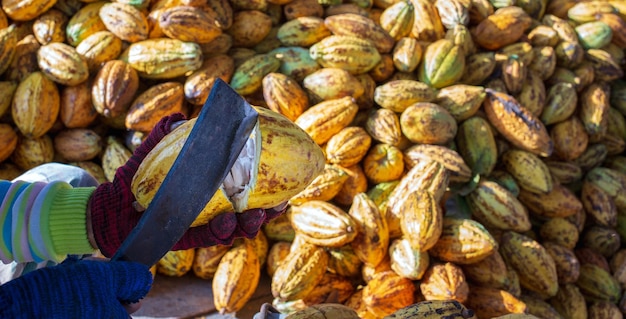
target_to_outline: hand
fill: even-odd
[[[159,142],[165,136],[177,126],[185,121],[185,116],[179,112],[163,118],[157,123],[144,142],[137,147],[128,161],[122,166],[118,168],[112,182],[103,183],[97,187],[89,203],[90,225],[88,225],[93,235],[95,243],[103,255],[111,257],[140,219],[141,213],[133,208],[133,204],[136,200],[131,190],[132,179],[141,163],[147,155]]]
[[[148,137],[135,151],[126,164],[117,170],[113,182],[101,184],[95,191],[90,204],[90,224],[94,242],[104,256],[111,257],[139,221],[143,209],[137,205],[136,200],[131,190],[131,181],[143,159],[161,139],[184,121],[184,116],[179,113],[164,118],[157,124]],[[218,215],[206,225],[190,228],[172,250],[176,250],[212,246],[220,244],[232,244],[233,240],[240,237],[252,238],[256,235],[263,224],[283,213],[287,206],[284,204],[271,209],[253,209],[240,213],[226,213]]]
[[[218,215],[211,220],[205,225],[190,228],[181,239],[171,250],[183,250],[196,247],[205,247],[217,245],[231,245],[236,238],[252,238],[256,236],[263,225],[273,219],[284,213],[287,207],[286,203],[269,209],[252,209],[239,213],[230,212]]]
[[[74,258],[69,258],[61,264],[36,270],[0,286],[0,318],[129,318],[129,313],[122,303],[136,303],[149,292],[152,282],[152,276],[147,266],[138,263],[123,261],[112,262],[89,260],[78,260]]]

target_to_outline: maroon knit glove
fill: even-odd
[[[103,254],[108,257],[112,256],[140,219],[141,213],[134,209],[133,204],[136,200],[134,195],[131,191],[131,182],[140,164],[150,151],[157,145],[159,141],[171,131],[172,124],[187,119],[180,112],[161,119],[152,130],[149,135],[135,151],[125,164],[117,169],[113,181],[104,183],[98,186],[91,199],[90,204],[93,234],[98,247]]]
[[[277,217],[286,211],[286,205],[281,205],[274,208],[266,209],[251,209],[241,213],[235,213],[231,212],[218,215],[204,225],[190,228],[181,239],[171,250],[183,250],[198,247],[206,247],[218,245],[231,245],[236,238],[252,238],[257,235],[262,225]]]

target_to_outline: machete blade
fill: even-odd
[[[225,82],[217,78],[208,98],[203,107],[190,134],[172,167],[164,179],[152,201],[137,224],[111,259],[139,262],[150,267],[159,261],[175,244],[183,235],[222,184],[244,146],[257,122],[258,114],[248,103]]]

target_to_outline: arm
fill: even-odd
[[[152,284],[152,276],[147,267],[137,263],[120,261],[112,262],[89,260],[78,260],[70,258],[59,265],[36,270],[0,286],[0,318],[129,318],[129,314],[121,302],[137,302],[147,294]]]
[[[1,182],[9,187],[4,193],[0,210],[0,228],[2,232],[0,239],[0,258],[5,264],[13,261],[22,262],[50,260],[55,261],[63,260],[67,254],[81,254],[92,253],[96,250],[89,243],[87,239],[86,218],[86,210],[89,199],[94,191],[95,187],[74,188],[67,183],[58,181],[49,183],[41,182],[35,182],[31,183],[19,180],[14,182]]]
[[[10,194],[16,201],[10,201],[5,198],[5,206],[13,212],[0,221],[0,229],[7,230],[0,238],[0,257],[5,264],[13,260],[20,262],[48,260],[61,261],[68,254],[89,254],[98,249],[107,257],[112,256],[140,219],[142,212],[135,209],[135,198],[130,189],[132,178],[141,162],[154,146],[179,123],[185,118],[182,114],[175,114],[163,118],[155,127],[146,140],[135,151],[127,163],[118,169],[113,181],[101,184],[97,188],[89,187],[73,187],[64,182],[41,183],[43,182],[28,183],[26,190],[36,187],[36,191],[25,191],[21,188],[14,188]],[[173,250],[178,250],[222,244],[231,244],[235,238],[244,237],[250,238],[255,236],[263,224],[284,212],[284,207],[277,209],[253,209],[240,214],[230,213],[221,214],[207,224],[189,229],[180,241],[174,246]],[[28,225],[15,229],[11,229],[14,220],[19,220]]]

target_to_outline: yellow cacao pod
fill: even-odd
[[[509,44],[516,42],[523,34],[525,29],[529,27],[531,23],[531,18],[523,9],[519,7],[512,6],[499,9],[492,15],[489,16],[479,24],[477,26],[473,33],[475,39],[477,44],[489,50],[494,50],[499,49]]]
[[[277,71],[280,67],[280,60],[270,54],[257,54],[245,60],[240,64],[236,66],[230,84],[232,88],[242,95],[249,95],[262,88],[263,83],[263,79],[266,75]]]
[[[338,205],[348,206],[351,205],[356,194],[367,191],[368,183],[367,177],[364,172],[361,163],[348,167],[344,167],[349,177],[343,185],[341,189],[333,199]]]
[[[496,250],[492,254],[477,262],[461,266],[465,275],[470,281],[478,285],[497,288],[504,288],[509,284],[509,280],[507,276],[507,266],[500,253]]]
[[[214,246],[197,248],[192,266],[192,270],[197,277],[204,279],[212,279],[216,272],[222,257],[230,250],[230,246],[226,245],[216,245]]]
[[[54,148],[58,156],[67,161],[85,161],[94,159],[102,151],[103,147],[101,137],[94,131],[90,129],[75,128],[73,129],[65,129],[58,133],[54,138]]]
[[[414,296],[415,287],[413,283],[410,279],[404,278],[399,276],[393,272],[388,271],[375,275],[367,284],[363,291],[363,302],[369,311],[379,317],[384,317],[398,310],[408,306],[414,303]]]
[[[292,197],[288,202],[292,205],[298,205],[311,200],[329,201],[334,197],[335,197],[349,177],[345,170],[341,166],[330,164],[326,164],[323,172],[319,175],[302,191]]]
[[[452,262],[459,264],[470,264],[481,260],[487,257],[497,249],[498,245],[494,238],[484,226],[476,221],[469,219],[457,219],[448,217],[444,217],[443,222],[443,231],[437,242],[429,251],[433,256],[442,260]]]
[[[414,21],[409,35],[421,41],[429,42],[433,42],[443,38],[445,35],[445,30],[434,3],[428,0],[411,0],[414,11]]]
[[[595,21],[597,19],[596,16],[605,13],[613,13],[617,10],[609,3],[605,1],[587,1],[585,2],[577,3],[567,10],[567,18],[579,24],[587,22]]]
[[[10,81],[0,81],[0,117],[4,115],[10,108],[13,100],[13,96],[15,91],[17,87],[17,83]]]
[[[37,138],[42,136],[48,132],[52,127],[57,119],[60,108],[60,98],[58,89],[56,84],[41,72],[35,72],[27,76],[23,81],[19,83],[15,92],[12,105],[12,114],[14,122],[22,134],[28,137]]]
[[[438,162],[444,166],[449,174],[449,181],[452,182],[462,183],[467,182],[471,179],[472,173],[462,156],[454,150],[445,146],[426,144],[416,144],[404,150],[404,157],[406,165],[409,169],[417,165],[421,161],[428,161],[430,160]]]
[[[231,79],[234,72],[234,62],[233,58],[225,54],[217,54],[204,60],[202,66],[186,78],[184,85],[184,91],[186,100],[193,105],[203,105],[208,97],[217,77],[228,83]]]
[[[266,235],[270,240],[279,241],[286,241],[290,242],[294,241],[295,232],[287,215],[283,214],[272,220],[268,223],[263,226],[263,230]]]
[[[199,45],[192,42],[184,42],[176,39],[162,38],[145,40],[133,43],[120,55],[120,59],[129,64],[136,69],[140,76],[149,79],[169,79],[184,75],[188,72],[197,70],[202,64],[203,55]]]
[[[252,244],[247,241],[242,241],[239,245],[235,245],[226,252],[220,261],[212,281],[213,293],[213,300],[217,310],[221,313],[233,313],[241,309],[250,300],[258,285],[260,277],[260,265],[258,256]]]
[[[295,123],[307,133],[318,145],[322,145],[328,141],[331,137],[350,124],[356,115],[359,108],[354,98],[346,96],[342,98],[329,100],[315,104],[305,111],[296,119]]]
[[[374,92],[374,101],[383,108],[399,113],[403,112],[410,106],[416,103],[423,102],[430,102],[435,99],[435,91],[425,83],[414,80],[393,80],[377,86]]]
[[[469,85],[480,85],[485,79],[491,75],[496,66],[495,56],[494,52],[479,52],[467,56],[466,61],[465,71],[458,82]]]
[[[510,192],[502,186],[494,182],[486,180],[481,180],[476,187],[466,198],[472,212],[473,219],[474,218],[488,227],[507,230],[511,229],[515,231],[522,232],[530,230],[531,226],[527,210],[517,198]]]
[[[378,183],[388,182],[398,180],[403,174],[405,166],[403,153],[399,148],[388,144],[376,144],[370,148],[362,163],[364,173],[371,182]]]
[[[551,155],[553,148],[553,144],[549,136],[545,126],[537,117],[533,115],[514,98],[510,95],[492,90],[493,89],[486,89],[487,97],[483,104],[485,112],[490,123],[510,142],[514,145],[520,148],[544,157]]]
[[[553,141],[554,147],[554,154],[564,161],[575,161],[585,153],[588,148],[589,142],[589,136],[580,118],[576,116],[572,116],[561,122],[554,124],[550,130],[550,135]]]
[[[263,77],[262,83],[263,95],[268,107],[274,111],[284,115],[290,120],[295,121],[305,110],[309,108],[309,100],[307,95],[298,82],[286,75],[281,73],[269,73]]]
[[[443,224],[443,213],[439,204],[432,194],[426,191],[419,190],[406,194],[407,198],[400,209],[404,212],[401,217],[401,228],[403,236],[408,240],[412,247],[422,252],[426,252],[436,244],[442,232]]]
[[[309,201],[297,206],[290,207],[288,214],[295,231],[304,237],[306,241],[316,245],[330,247],[338,247],[346,245],[353,241],[357,234],[355,223],[351,216],[345,211],[339,207],[328,202],[314,200]]]
[[[189,249],[187,250],[170,251],[157,262],[157,266],[156,271],[161,274],[174,277],[179,277],[184,275],[191,270],[191,269],[195,254],[195,249]]]
[[[437,202],[442,198],[449,181],[449,173],[441,163],[431,160],[427,161],[422,161],[410,169],[402,178],[389,194],[387,202],[384,208],[384,215],[388,225],[390,237],[395,238],[402,236],[401,225],[401,217],[404,213],[402,207],[407,200],[408,194],[417,191],[426,191],[431,193]]]
[[[76,51],[85,59],[88,65],[90,74],[95,74],[101,67],[105,63],[118,57],[122,51],[122,40],[109,31],[99,31],[92,34],[86,38],[76,47]]]
[[[421,81],[435,88],[442,88],[454,84],[463,76],[465,67],[465,53],[460,46],[449,40],[445,39],[441,39],[428,45],[424,52],[421,65],[418,72],[418,76]]]
[[[367,132],[362,127],[356,126],[351,126],[343,129],[330,138],[326,145],[325,151],[327,160],[331,163],[345,167],[349,167],[358,163],[366,156],[371,144],[371,138]]]
[[[6,159],[9,158],[17,146],[18,139],[18,135],[15,131],[10,125],[2,123],[0,126],[0,162],[2,162]]]
[[[11,81],[18,82],[22,81],[29,75],[34,72],[39,71],[39,67],[37,61],[37,52],[41,46],[40,44],[33,35],[28,35],[16,43],[14,47],[8,46],[6,40],[10,45],[10,36],[8,39],[5,30],[9,30],[13,28],[10,25],[7,29],[0,31],[0,43],[4,42],[4,45],[0,44],[0,47],[5,46],[0,49],[0,58],[8,58],[11,62],[0,66],[0,71],[4,71],[6,79]]]
[[[224,187],[217,191],[195,221],[194,225],[205,224],[216,215],[223,212],[234,211],[240,212],[252,208],[268,208],[276,206],[286,201],[301,191],[316,177],[321,173],[324,167],[324,156],[321,150],[306,133],[282,115],[267,109],[255,107],[259,114],[259,124],[248,142],[253,161],[249,172],[236,172],[240,174],[250,173],[250,179],[244,186],[243,191],[229,198]],[[158,189],[185,142],[195,122],[193,118],[165,137],[156,145],[139,167],[131,186],[137,200],[142,206],[147,207]],[[282,192],[276,192],[277,186]],[[301,146],[295,149],[293,145]]]
[[[397,274],[404,278],[415,280],[420,280],[430,265],[430,258],[428,253],[421,251],[416,247],[415,248],[407,238],[399,238],[392,241],[389,248],[390,264],[391,269]]]
[[[176,6],[164,9],[159,16],[158,25],[166,36],[183,41],[201,43],[209,43],[222,33],[222,28],[214,15],[207,13],[212,11],[210,11],[195,7],[181,5],[183,6]]]
[[[353,36],[331,35],[318,42],[310,47],[310,56],[324,67],[330,67],[343,69],[353,74],[359,74],[368,72],[380,62],[381,58],[380,54],[374,44],[366,39]],[[354,59],[353,56],[359,56],[359,59]]]
[[[79,54],[74,47],[64,43],[54,42],[49,44],[41,46],[37,54],[38,65],[44,74],[54,81],[60,84],[70,86],[77,85],[87,80],[89,76],[89,68],[86,59]]]
[[[277,241],[272,244],[268,252],[267,259],[265,267],[268,275],[272,277],[280,264],[284,261],[286,257],[290,252],[291,242],[283,241]]]
[[[233,15],[234,11],[229,1],[225,0],[219,0],[215,1],[211,1],[207,3],[205,10],[211,12],[211,11],[215,13],[216,19],[219,25],[224,30],[229,29],[233,22]]]
[[[534,193],[541,193],[545,194],[550,192],[553,187],[553,179],[547,166],[538,156],[526,151],[520,150],[512,149],[502,155],[502,161],[506,169],[515,179],[517,183],[521,188]]]
[[[278,30],[277,35],[278,40],[285,46],[292,46],[309,47],[326,37],[331,35],[331,33],[325,25],[323,19],[319,17],[309,16],[305,16],[303,17],[299,17],[288,21],[281,25]]]
[[[565,284],[560,286],[556,295],[549,300],[550,305],[561,315],[559,318],[567,317],[572,318],[588,318],[587,306],[587,302],[576,284]]]
[[[518,298],[526,304],[528,313],[540,318],[553,319],[558,319],[563,317],[557,312],[555,308],[551,306],[548,302],[534,296],[530,296],[525,294],[523,294]]]
[[[468,10],[471,5],[465,5],[463,1],[457,0],[445,1],[439,0],[435,2],[435,6],[440,17],[443,25],[447,29],[452,29],[458,25],[463,25],[465,26],[469,24],[469,10]]]
[[[551,191],[545,194],[527,191],[521,188],[519,193],[518,198],[531,212],[537,215],[550,218],[559,217],[566,217],[574,215],[579,211],[583,210],[583,205],[580,199],[570,189],[563,185],[558,183],[554,183]]]
[[[393,38],[381,26],[377,24],[370,18],[354,13],[346,13],[342,14],[337,14],[325,18],[324,23],[333,35],[348,36],[354,36],[359,38],[368,40],[373,43],[379,53],[387,53],[392,50],[395,42]]]
[[[407,37],[404,37],[399,39],[394,47],[392,54],[392,60],[396,70],[402,72],[413,72],[419,65],[421,61],[423,52],[421,44],[415,39]]]
[[[332,247],[326,248],[330,258],[327,267],[328,273],[338,275],[347,278],[354,278],[360,275],[362,263],[355,253],[350,244],[339,247]]]
[[[409,35],[411,31],[414,22],[415,16],[413,5],[409,0],[399,1],[384,9],[380,17],[380,26],[385,30],[397,41],[400,39]]]
[[[97,1],[85,5],[72,16],[68,22],[66,29],[66,34],[68,45],[76,46],[86,38],[95,32],[108,30],[99,16],[99,10],[107,1]]]
[[[47,134],[37,138],[32,138],[21,136],[16,147],[11,156],[11,161],[23,170],[27,170],[42,164],[50,162],[53,160],[55,151],[53,142],[51,137]]]
[[[480,86],[474,86],[463,84],[456,84],[439,89],[435,98],[432,102],[439,105],[448,111],[459,122],[464,120],[474,115],[478,110],[482,104],[486,96],[484,87]],[[476,72],[474,69],[470,72]]]
[[[334,293],[336,293],[337,297],[336,301],[343,303],[351,297],[355,290],[355,285],[352,283],[350,278],[328,272],[326,272],[323,277],[313,290],[303,300],[306,305],[315,305],[324,303],[330,301]]]
[[[554,296],[559,288],[555,263],[544,247],[538,242],[527,236],[512,231],[508,231],[503,234],[501,241],[501,251],[504,259],[517,273],[520,279],[520,284],[527,289],[537,293],[541,296],[548,297]]]
[[[91,92],[93,104],[96,111],[105,117],[114,118],[125,115],[139,87],[139,77],[136,71],[126,62],[119,60],[106,61],[95,77]]]
[[[558,280],[560,284],[575,283],[579,276],[580,270],[580,262],[572,249],[563,246],[557,243],[547,241],[542,244],[555,262],[555,264],[557,271]],[[570,223],[575,228],[576,226]]]
[[[148,39],[148,20],[144,13],[134,6],[125,3],[117,2],[111,2],[103,5],[99,11],[99,17],[108,30],[121,39],[132,43]]]
[[[231,27],[227,29],[227,33],[231,35],[233,39],[233,45],[236,47],[241,47],[250,48],[261,42],[269,33],[271,31],[272,21],[271,17],[266,13],[259,10],[245,10],[234,12],[233,17],[233,21]]]
[[[321,247],[306,242],[298,246],[298,249],[292,249],[290,253],[285,258],[285,262],[281,263],[276,270],[272,278],[271,288],[273,296],[276,298],[287,301],[301,299],[307,296],[323,278],[328,264],[329,256],[327,252]]]
[[[176,82],[162,82],[151,87],[135,98],[133,102],[130,106],[126,114],[125,125],[127,129],[137,131],[150,132],[160,119],[168,115],[183,111],[184,95],[183,84]]]
[[[468,297],[467,307],[473,310],[479,318],[492,318],[513,313],[522,314],[526,312],[526,305],[516,297],[507,291],[497,288],[474,286],[473,284],[470,288],[470,293]]]
[[[364,193],[361,193],[356,195],[348,213],[352,218],[357,229],[357,234],[351,244],[357,257],[364,263],[373,266],[377,266],[384,258],[387,253],[389,241],[389,235],[386,221],[372,199]]]
[[[105,176],[107,180],[112,182],[115,176],[115,173],[117,169],[125,164],[131,156],[132,152],[119,140],[113,136],[109,136],[106,141],[106,145],[103,152],[101,159],[102,163],[102,168]]]
[[[447,110],[437,104],[426,102],[420,102],[411,105],[404,110],[400,116],[400,123],[402,131],[407,138],[412,142],[418,144],[430,144],[445,145],[454,139],[458,129],[457,122]]]
[[[39,42],[44,45],[53,42],[65,42],[65,25],[69,19],[69,17],[59,10],[55,9],[51,9],[37,18],[33,24],[33,33]]]
[[[13,20],[18,21],[27,21],[32,20],[38,17],[49,9],[54,6],[57,1],[55,0],[29,0],[25,1],[13,0],[3,0],[2,3],[2,9],[6,15]]]
[[[420,284],[420,290],[426,299],[427,300],[455,300],[461,302],[466,302],[469,292],[469,287],[464,274],[460,266],[447,262],[432,265],[426,272],[423,277]]]

